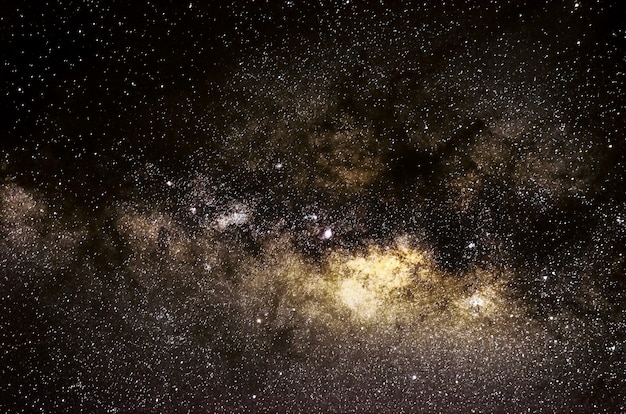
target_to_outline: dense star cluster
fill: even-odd
[[[208,2],[150,1],[142,4],[96,1],[7,2],[0,7],[0,87],[4,124],[0,146],[0,411],[8,413],[406,412],[615,413],[626,412],[626,15],[617,1],[551,1],[407,2],[296,1]]]

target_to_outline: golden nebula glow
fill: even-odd
[[[261,267],[258,262],[250,263],[245,280],[245,297],[246,307],[254,308],[258,314],[273,313],[288,315],[299,314],[307,320],[342,329],[351,324],[358,327],[375,326],[383,328],[400,324],[409,326],[466,327],[473,324],[480,324],[487,318],[508,317],[517,311],[506,294],[506,279],[502,272],[477,269],[464,275],[451,275],[439,269],[427,250],[399,241],[389,246],[373,245],[361,251],[335,250],[321,263],[311,263],[285,246],[268,248],[275,253]]]
[[[376,315],[378,308],[384,304],[403,294],[403,289],[410,288],[413,282],[413,278],[417,273],[417,266],[424,263],[424,256],[419,252],[406,248],[397,248],[385,250],[378,248],[371,248],[367,255],[363,256],[351,257],[347,259],[337,256],[333,257],[331,264],[331,271],[337,278],[337,296],[340,302],[352,310],[358,318],[369,319]]]

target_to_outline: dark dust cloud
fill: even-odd
[[[7,413],[411,412],[438,413],[616,413],[626,411],[626,284],[624,270],[626,231],[626,15],[617,1],[568,0],[545,2],[279,2],[120,2],[116,1],[4,2],[0,11],[2,129],[0,151],[0,411]]]

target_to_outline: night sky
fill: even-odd
[[[555,1],[299,2],[99,1],[5,1],[0,7],[0,97],[3,125],[0,135],[0,413],[203,413],[224,412],[487,413],[626,413],[626,14],[619,1]]]

